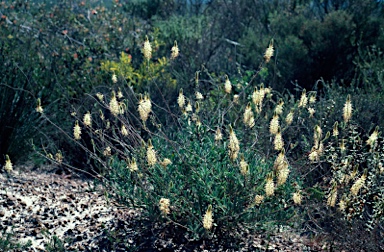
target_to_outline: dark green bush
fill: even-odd
[[[303,2],[294,1],[295,4],[288,6],[283,5],[270,12],[266,24],[269,28],[264,31],[256,24],[247,29],[240,41],[244,45],[243,52],[245,59],[244,64],[256,67],[258,63],[253,59],[260,58],[267,39],[262,34],[270,34],[274,39],[277,52],[275,65],[270,67],[273,73],[268,80],[279,90],[286,88],[293,89],[291,82],[296,82],[309,90],[317,80],[321,78],[328,82],[334,79],[339,83],[348,86],[352,82],[355,71],[353,60],[358,56],[359,48],[373,45],[383,47],[380,31],[382,27],[383,7],[382,2],[368,1],[339,1],[339,5],[333,1],[319,2],[321,1]],[[359,83],[360,87],[364,83]]]

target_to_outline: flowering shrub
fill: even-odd
[[[295,215],[295,208],[303,202],[301,181],[294,179],[295,175],[286,156],[282,128],[278,118],[283,112],[284,103],[282,99],[277,103],[272,121],[269,123],[269,113],[261,114],[273,105],[272,90],[262,85],[253,89],[247,89],[247,85],[251,85],[252,81],[233,86],[228,76],[221,80],[205,73],[218,89],[206,92],[203,88],[198,88],[190,95],[180,90],[178,95],[169,106],[176,110],[176,115],[160,107],[151,98],[150,91],[143,94],[135,93],[131,87],[118,89],[108,94],[97,93],[93,99],[94,103],[93,109],[81,115],[76,113],[72,135],[73,140],[88,153],[91,158],[99,164],[98,175],[103,178],[112,195],[122,202],[141,210],[143,215],[152,221],[169,223],[181,227],[195,238],[199,238],[238,229],[240,224],[250,228],[263,227],[265,223],[284,223]],[[133,76],[136,71],[129,64],[129,58],[123,53],[120,62],[103,62],[102,69],[111,70],[112,79],[117,77],[117,82],[126,83],[126,76]],[[265,159],[265,153],[256,151],[259,137],[268,145],[267,152],[271,152],[276,158]],[[169,112],[168,118],[173,118],[174,122],[165,126],[158,114]],[[151,58],[148,41],[144,45],[145,61]],[[265,62],[269,61],[273,54],[272,43],[267,50]],[[178,47],[176,42],[172,49],[172,58],[177,58]],[[260,131],[263,136],[253,133],[269,125],[270,133]],[[199,84],[199,74],[196,74],[195,84]],[[146,63],[146,70],[150,72],[151,64]],[[233,91],[240,91],[244,95],[234,95]]]
[[[306,188],[300,176],[317,166],[332,163],[331,174],[325,177],[330,180],[319,181],[325,188],[323,202],[330,207],[339,206],[349,219],[363,212],[362,208],[353,211],[354,215],[350,214],[355,205],[367,199],[359,193],[367,184],[372,185],[372,191],[366,197],[376,200],[370,202],[374,217],[371,221],[382,219],[380,208],[381,187],[380,168],[360,172],[356,167],[353,174],[348,176],[349,164],[372,162],[379,165],[382,153],[372,154],[377,141],[378,129],[374,131],[367,141],[371,151],[359,155],[361,162],[355,161],[357,152],[350,148],[356,148],[357,132],[343,133],[344,140],[340,140],[341,130],[353,129],[353,107],[350,95],[346,99],[342,113],[343,123],[334,123],[332,137],[330,132],[324,133],[320,123],[327,120],[319,107],[315,92],[308,92],[304,89],[297,101],[292,97],[280,96],[267,86],[253,84],[254,78],[237,80],[234,85],[226,74],[223,78],[217,78],[205,71],[195,75],[196,89],[191,96],[180,89],[178,95],[169,106],[173,107],[177,114],[160,107],[152,100],[150,93],[138,94],[131,88],[120,88],[109,95],[97,93],[93,99],[95,111],[89,111],[82,116],[77,114],[73,129],[73,138],[101,167],[97,172],[103,179],[113,196],[123,203],[141,210],[143,215],[155,222],[164,222],[181,227],[196,238],[237,229],[239,223],[249,228],[260,227],[265,223],[282,223],[296,216],[296,208],[310,200],[311,188]],[[137,71],[129,65],[131,59],[123,53],[120,62],[104,62],[103,69],[111,71],[112,79],[124,82]],[[143,50],[148,72],[152,55],[150,43],[147,38]],[[209,78],[216,89],[206,90],[198,84],[203,76]],[[158,113],[168,112],[175,121],[166,127]],[[308,157],[303,161],[293,159],[295,152],[308,152]],[[273,56],[273,44],[265,52],[265,65]],[[347,136],[354,141],[354,145],[347,146],[345,140]],[[344,189],[344,197],[338,198],[338,192],[347,187],[351,193]],[[308,169],[292,169],[304,164]],[[176,42],[171,51],[178,51]],[[313,130],[313,140],[308,132]]]

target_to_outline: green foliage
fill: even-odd
[[[47,237],[49,238],[49,240],[45,245],[46,252],[47,251],[55,251],[62,252],[66,251],[64,247],[64,245],[63,241],[58,238],[57,236],[53,235],[52,237],[48,237],[50,235],[46,234]]]
[[[369,138],[359,133],[356,125],[348,123],[343,123],[337,127],[339,131],[339,135],[333,137],[326,148],[325,153],[326,162],[331,168],[331,174],[329,178],[330,190],[328,197],[336,191],[338,195],[339,208],[342,213],[344,213],[347,220],[351,220],[355,218],[363,218],[366,222],[367,227],[373,229],[375,226],[384,221],[384,216],[382,210],[378,210],[383,203],[381,197],[384,186],[384,170],[383,166],[384,156],[384,150],[382,146],[382,139],[378,137],[379,132],[377,127],[372,133]]]
[[[356,74],[354,78],[355,86],[362,87],[362,89],[371,95],[383,95],[384,75],[384,59],[382,50],[375,46],[364,49],[363,51],[360,47],[359,55],[354,62],[356,69]]]
[[[297,3],[287,6],[281,5],[269,12],[265,23],[268,27],[265,32],[259,25],[260,21],[256,20],[245,30],[244,35],[239,39],[241,44],[245,45],[242,51],[244,55],[246,65],[257,66],[256,58],[260,59],[267,44],[268,37],[262,36],[267,33],[273,36],[277,53],[275,58],[276,64],[270,66],[275,74],[269,78],[275,88],[279,90],[286,88],[292,89],[291,83],[296,81],[302,86],[309,90],[318,79],[322,78],[326,81],[336,80],[344,85],[348,85],[352,82],[355,73],[359,74],[356,70],[352,61],[358,56],[360,49],[369,46],[383,47],[380,37],[380,31],[383,22],[376,23],[384,17],[380,13],[383,9],[382,3],[371,1],[345,1],[339,6],[330,2],[324,3],[317,1],[311,1],[314,3],[306,2]],[[266,3],[266,8],[270,7]]]
[[[20,243],[14,240],[14,235],[11,231],[11,233],[6,232],[6,230],[2,230],[2,232],[0,238],[0,250],[5,252],[8,251],[13,251],[17,249],[21,249],[23,250],[27,249],[32,245],[31,241],[29,241],[25,243]]]
[[[258,195],[264,195],[265,178],[273,171],[271,164],[264,161],[250,149],[244,151],[244,159],[248,161],[249,169],[248,174],[242,174],[239,161],[231,161],[228,155],[227,142],[215,142],[214,133],[205,125],[199,127],[195,125],[189,126],[185,119],[181,131],[174,133],[173,139],[152,138],[154,148],[159,162],[152,167],[147,164],[146,148],[141,148],[131,156],[137,160],[139,171],[130,171],[125,160],[121,162],[114,160],[109,178],[112,185],[117,188],[117,195],[120,199],[141,209],[153,221],[168,220],[184,227],[190,232],[197,237],[205,233],[203,226],[203,217],[209,205],[213,208],[214,227],[211,232],[224,232],[236,229],[241,224],[251,227],[255,225],[260,228],[266,222],[275,223],[284,222],[295,214],[290,198],[294,189],[290,181],[276,189],[275,196],[266,198],[260,205],[256,205],[254,197]],[[170,199],[170,211],[168,215],[162,213],[159,207],[161,198]],[[169,158],[173,162],[165,167],[163,158]]]

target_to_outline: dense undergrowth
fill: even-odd
[[[384,59],[380,48],[383,44],[379,22],[383,5],[360,1],[369,15],[360,22],[355,8],[361,7],[357,1],[345,1],[345,7],[330,4],[317,9],[311,4],[286,5],[283,0],[276,6],[265,4],[267,22],[246,15],[243,20],[246,25],[230,37],[228,31],[240,22],[237,15],[249,13],[243,0],[226,7],[221,0],[187,6],[171,1],[154,6],[142,1],[123,3],[119,1],[104,6],[95,1],[56,5],[16,2],[1,5],[2,68],[1,72],[0,143],[6,171],[10,172],[14,161],[31,158],[31,156],[18,156],[22,147],[15,142],[30,143],[35,163],[49,162],[101,179],[111,196],[121,203],[139,210],[146,221],[168,227],[177,227],[189,241],[198,241],[241,236],[241,230],[270,230],[279,224],[302,230],[309,226],[311,234],[332,234],[335,243],[342,247],[378,250],[383,249],[384,201],[384,148],[380,130],[384,125],[381,113]],[[213,6],[222,6],[234,12],[231,25]],[[191,19],[184,19],[180,14],[189,8]],[[363,234],[367,241],[362,245],[354,238]],[[165,9],[175,13],[167,19]],[[340,41],[338,34],[350,39]],[[339,237],[340,229],[349,230]],[[371,35],[369,40],[364,38],[366,32]],[[272,6],[281,11],[272,12]],[[319,65],[328,67],[319,71]]]

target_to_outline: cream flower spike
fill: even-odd
[[[37,112],[42,114],[44,110],[43,109],[41,105],[41,101],[39,97],[37,100],[37,104],[36,111]]]
[[[4,167],[4,170],[7,172],[11,172],[13,170],[13,166],[11,161],[8,155],[6,155],[6,159]]]
[[[149,166],[154,166],[157,162],[156,152],[155,152],[154,148],[150,139],[148,140],[147,153],[147,161]]]
[[[180,53],[177,43],[176,39],[174,42],[174,45],[171,49],[171,59],[174,59],[178,57],[179,55],[179,51]]]
[[[345,123],[349,122],[352,116],[352,112],[353,110],[351,100],[351,96],[349,95],[348,94],[347,99],[344,105],[343,112],[343,118]]]
[[[301,97],[299,103],[298,107],[302,107],[304,108],[306,107],[308,102],[308,98],[306,93],[306,89],[303,89]]]
[[[214,220],[213,219],[212,207],[210,204],[203,218],[203,226],[206,230],[210,230],[212,228]]]
[[[232,89],[232,85],[230,81],[228,76],[226,75],[225,74],[226,81],[225,79],[224,89],[227,94],[230,94]]]
[[[229,141],[228,147],[229,151],[229,154],[232,161],[236,160],[238,156],[239,150],[240,150],[239,141],[231,125],[228,127],[230,128]]]
[[[267,64],[268,63],[273,55],[274,51],[273,42],[273,40],[272,40],[265,52],[264,57],[265,60]]]
[[[179,96],[178,97],[177,102],[180,108],[183,108],[185,104],[185,96],[183,94],[183,89],[181,88],[179,92]]]
[[[265,192],[267,197],[275,195],[274,194],[274,188],[275,190],[273,179],[272,174],[269,174],[267,177],[265,187]]]
[[[149,61],[151,59],[152,55],[152,48],[148,38],[148,36],[146,36],[146,39],[143,46],[143,52],[144,58],[148,60]]]
[[[162,214],[166,215],[170,213],[170,200],[166,198],[161,198],[159,202],[159,208],[162,213]]]
[[[84,125],[89,126],[87,127],[92,127],[92,120],[90,112],[88,111],[85,115],[84,113],[83,121]]]
[[[111,112],[114,116],[117,116],[120,112],[119,104],[116,98],[116,94],[115,91],[112,91],[112,96],[109,104],[109,108]]]
[[[73,129],[73,133],[75,140],[80,140],[81,138],[81,129],[77,120],[76,119],[75,125]]]

